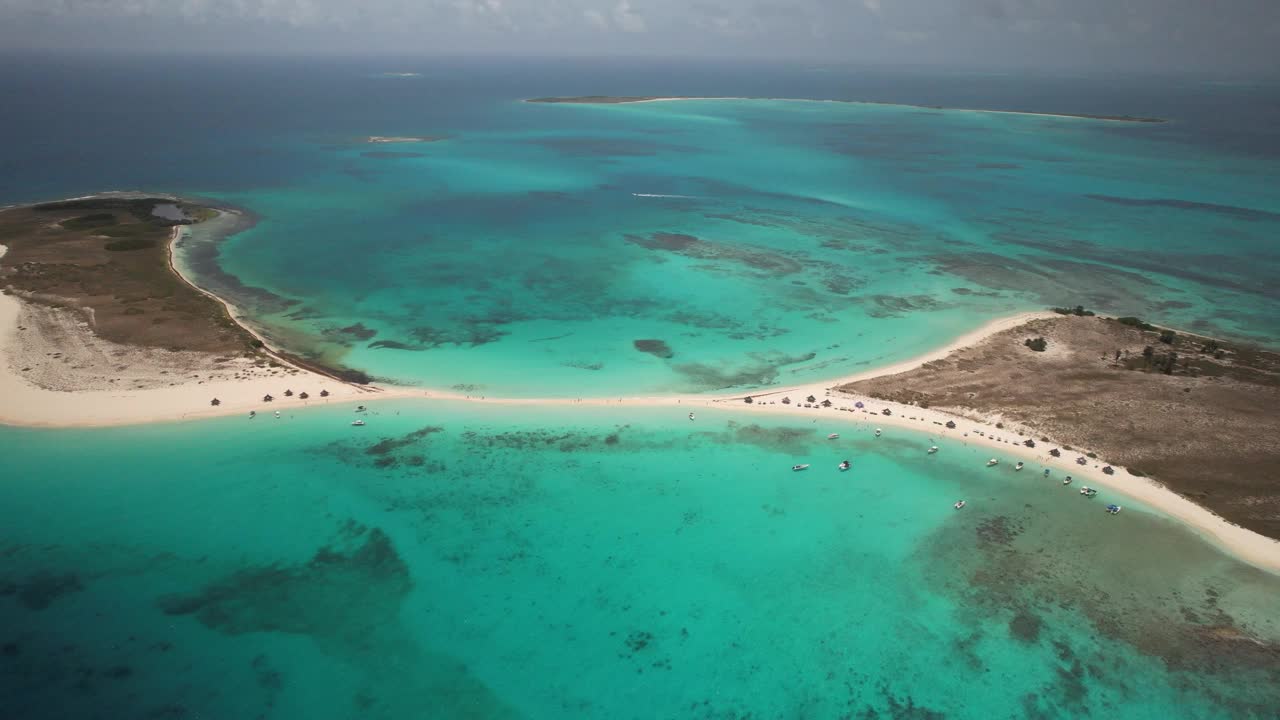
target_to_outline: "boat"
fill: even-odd
[[[799,464],[791,466],[792,471],[802,471],[807,469],[811,466],[808,464]]]
[[[1067,476],[1063,482],[1063,486],[1068,485],[1072,482],[1072,478],[1071,476]]]
[[[998,465],[998,460],[994,458],[991,458],[987,463],[987,467],[995,466]]]
[[[277,418],[277,419],[281,417],[281,415],[280,411],[276,411],[274,414],[275,418]]]
[[[252,419],[256,417],[256,411],[251,410],[249,413],[249,418]]]
[[[1086,486],[1081,488],[1080,493],[1082,495],[1090,498],[1096,496],[1097,492],[1096,490]]]
[[[846,471],[850,469],[851,465],[850,461],[844,460],[839,464],[838,468],[841,472]]]
[[[1107,506],[1106,510],[1109,514],[1113,515],[1117,514],[1122,510],[1121,506],[1112,504]]]
[[[956,510],[961,509],[966,506],[966,501],[961,500],[952,505]]]
[[[837,439],[841,436],[837,433],[832,433],[827,436],[827,440],[832,440]]]
[[[691,421],[695,420],[695,414],[691,411],[688,415],[689,420]]]
[[[874,433],[875,437],[880,437],[882,432],[881,429],[877,428]]]
[[[1050,473],[1050,469],[1046,468],[1045,468],[1043,473],[1045,478],[1049,477]]]
[[[1015,471],[1021,471],[1024,467],[1024,463],[1020,461],[1016,463],[1015,467]]]
[[[366,425],[364,424],[366,423],[362,420],[356,420],[349,423],[353,426],[357,426],[357,427]]]
[[[939,448],[936,446],[931,446],[928,451],[928,454],[933,454],[937,453]]]

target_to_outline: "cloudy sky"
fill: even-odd
[[[861,62],[1036,67],[1275,71],[1280,65],[1280,0],[0,0],[0,49],[246,52],[598,54],[756,56]]]

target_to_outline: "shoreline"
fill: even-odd
[[[17,342],[18,325],[24,302],[16,296],[0,294],[0,425],[48,428],[83,428],[183,421],[335,404],[346,405],[377,399],[410,399],[476,403],[501,406],[671,407],[680,421],[687,412],[703,408],[744,417],[754,414],[823,416],[838,427],[865,422],[870,427],[900,428],[990,449],[1002,462],[1014,457],[1028,463],[1029,477],[1034,479],[1045,468],[1127,496],[1191,528],[1203,538],[1238,559],[1269,572],[1280,573],[1280,542],[1238,526],[1150,479],[1133,476],[1117,465],[1113,476],[1102,473],[1103,460],[1090,460],[1086,466],[1077,465],[1072,453],[1056,459],[1047,454],[1052,443],[1041,443],[1043,449],[1026,448],[1021,433],[982,420],[833,390],[848,383],[906,372],[1036,318],[1055,316],[1051,311],[1024,312],[991,320],[937,348],[891,365],[865,370],[847,376],[748,393],[695,395],[679,394],[609,398],[489,398],[424,387],[356,385],[316,373],[263,345],[268,355],[295,374],[276,377],[200,382],[185,381],[158,388],[63,391],[46,389],[27,382],[8,360],[8,344]],[[188,226],[175,226],[170,236],[168,260],[171,271],[193,288],[219,302],[234,322],[261,341],[261,337],[237,318],[232,304],[192,283],[179,269],[174,247]],[[283,397],[285,388],[311,393],[311,398]],[[792,394],[801,401],[785,405],[771,398]],[[811,395],[819,400],[805,408],[802,398]],[[264,402],[263,394],[278,394],[275,402]],[[318,398],[320,389],[330,390],[328,398]],[[831,400],[832,408],[821,408],[821,400]],[[211,406],[211,397],[219,397],[221,406]],[[957,423],[955,430],[944,427],[949,420]],[[743,400],[748,396],[762,400],[748,404]],[[878,411],[887,408],[892,414],[886,417]],[[866,408],[854,408],[854,402],[863,402]]]
[[[1169,123],[1168,119],[1162,118],[1131,116],[1113,116],[1078,113],[1062,113],[974,108],[965,108],[879,101],[800,98],[733,96],[680,96],[660,97],[583,96],[575,97],[525,98],[524,103],[574,105],[618,105],[697,100],[735,100],[739,101],[762,100],[785,102],[800,102],[831,103],[909,108],[935,111],[1013,115],[1099,121],[1158,124]]]

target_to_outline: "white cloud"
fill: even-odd
[[[613,20],[615,25],[623,31],[637,33],[646,31],[647,25],[643,17],[636,13],[628,0],[619,0],[613,11]]]

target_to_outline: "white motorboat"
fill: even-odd
[[[691,411],[688,415],[689,420],[691,421],[695,420],[695,414]]]
[[[807,469],[811,466],[808,464],[799,464],[791,466],[792,471],[802,471]]]
[[[1015,467],[1015,471],[1019,471],[1023,469],[1024,467],[1024,463],[1020,461],[1016,463]]]
[[[353,426],[359,427],[365,425],[365,422],[362,420],[356,420],[349,423]]]
[[[875,437],[880,437],[882,432],[881,429],[877,428],[874,433]]]
[[[832,440],[837,439],[841,436],[837,433],[832,433],[827,436],[827,440]]]
[[[851,466],[851,464],[848,460],[844,460],[838,465],[838,469],[842,472],[849,470]]]
[[[928,451],[928,454],[934,454],[938,452],[939,448],[936,446],[931,446]]]
[[[961,509],[966,506],[966,501],[961,500],[952,505],[956,510]]]
[[[987,463],[987,467],[989,467],[998,465],[998,460],[994,458],[991,458]]]
[[[277,418],[277,419],[281,417],[281,415],[280,411],[276,411],[274,414],[275,418]]]

